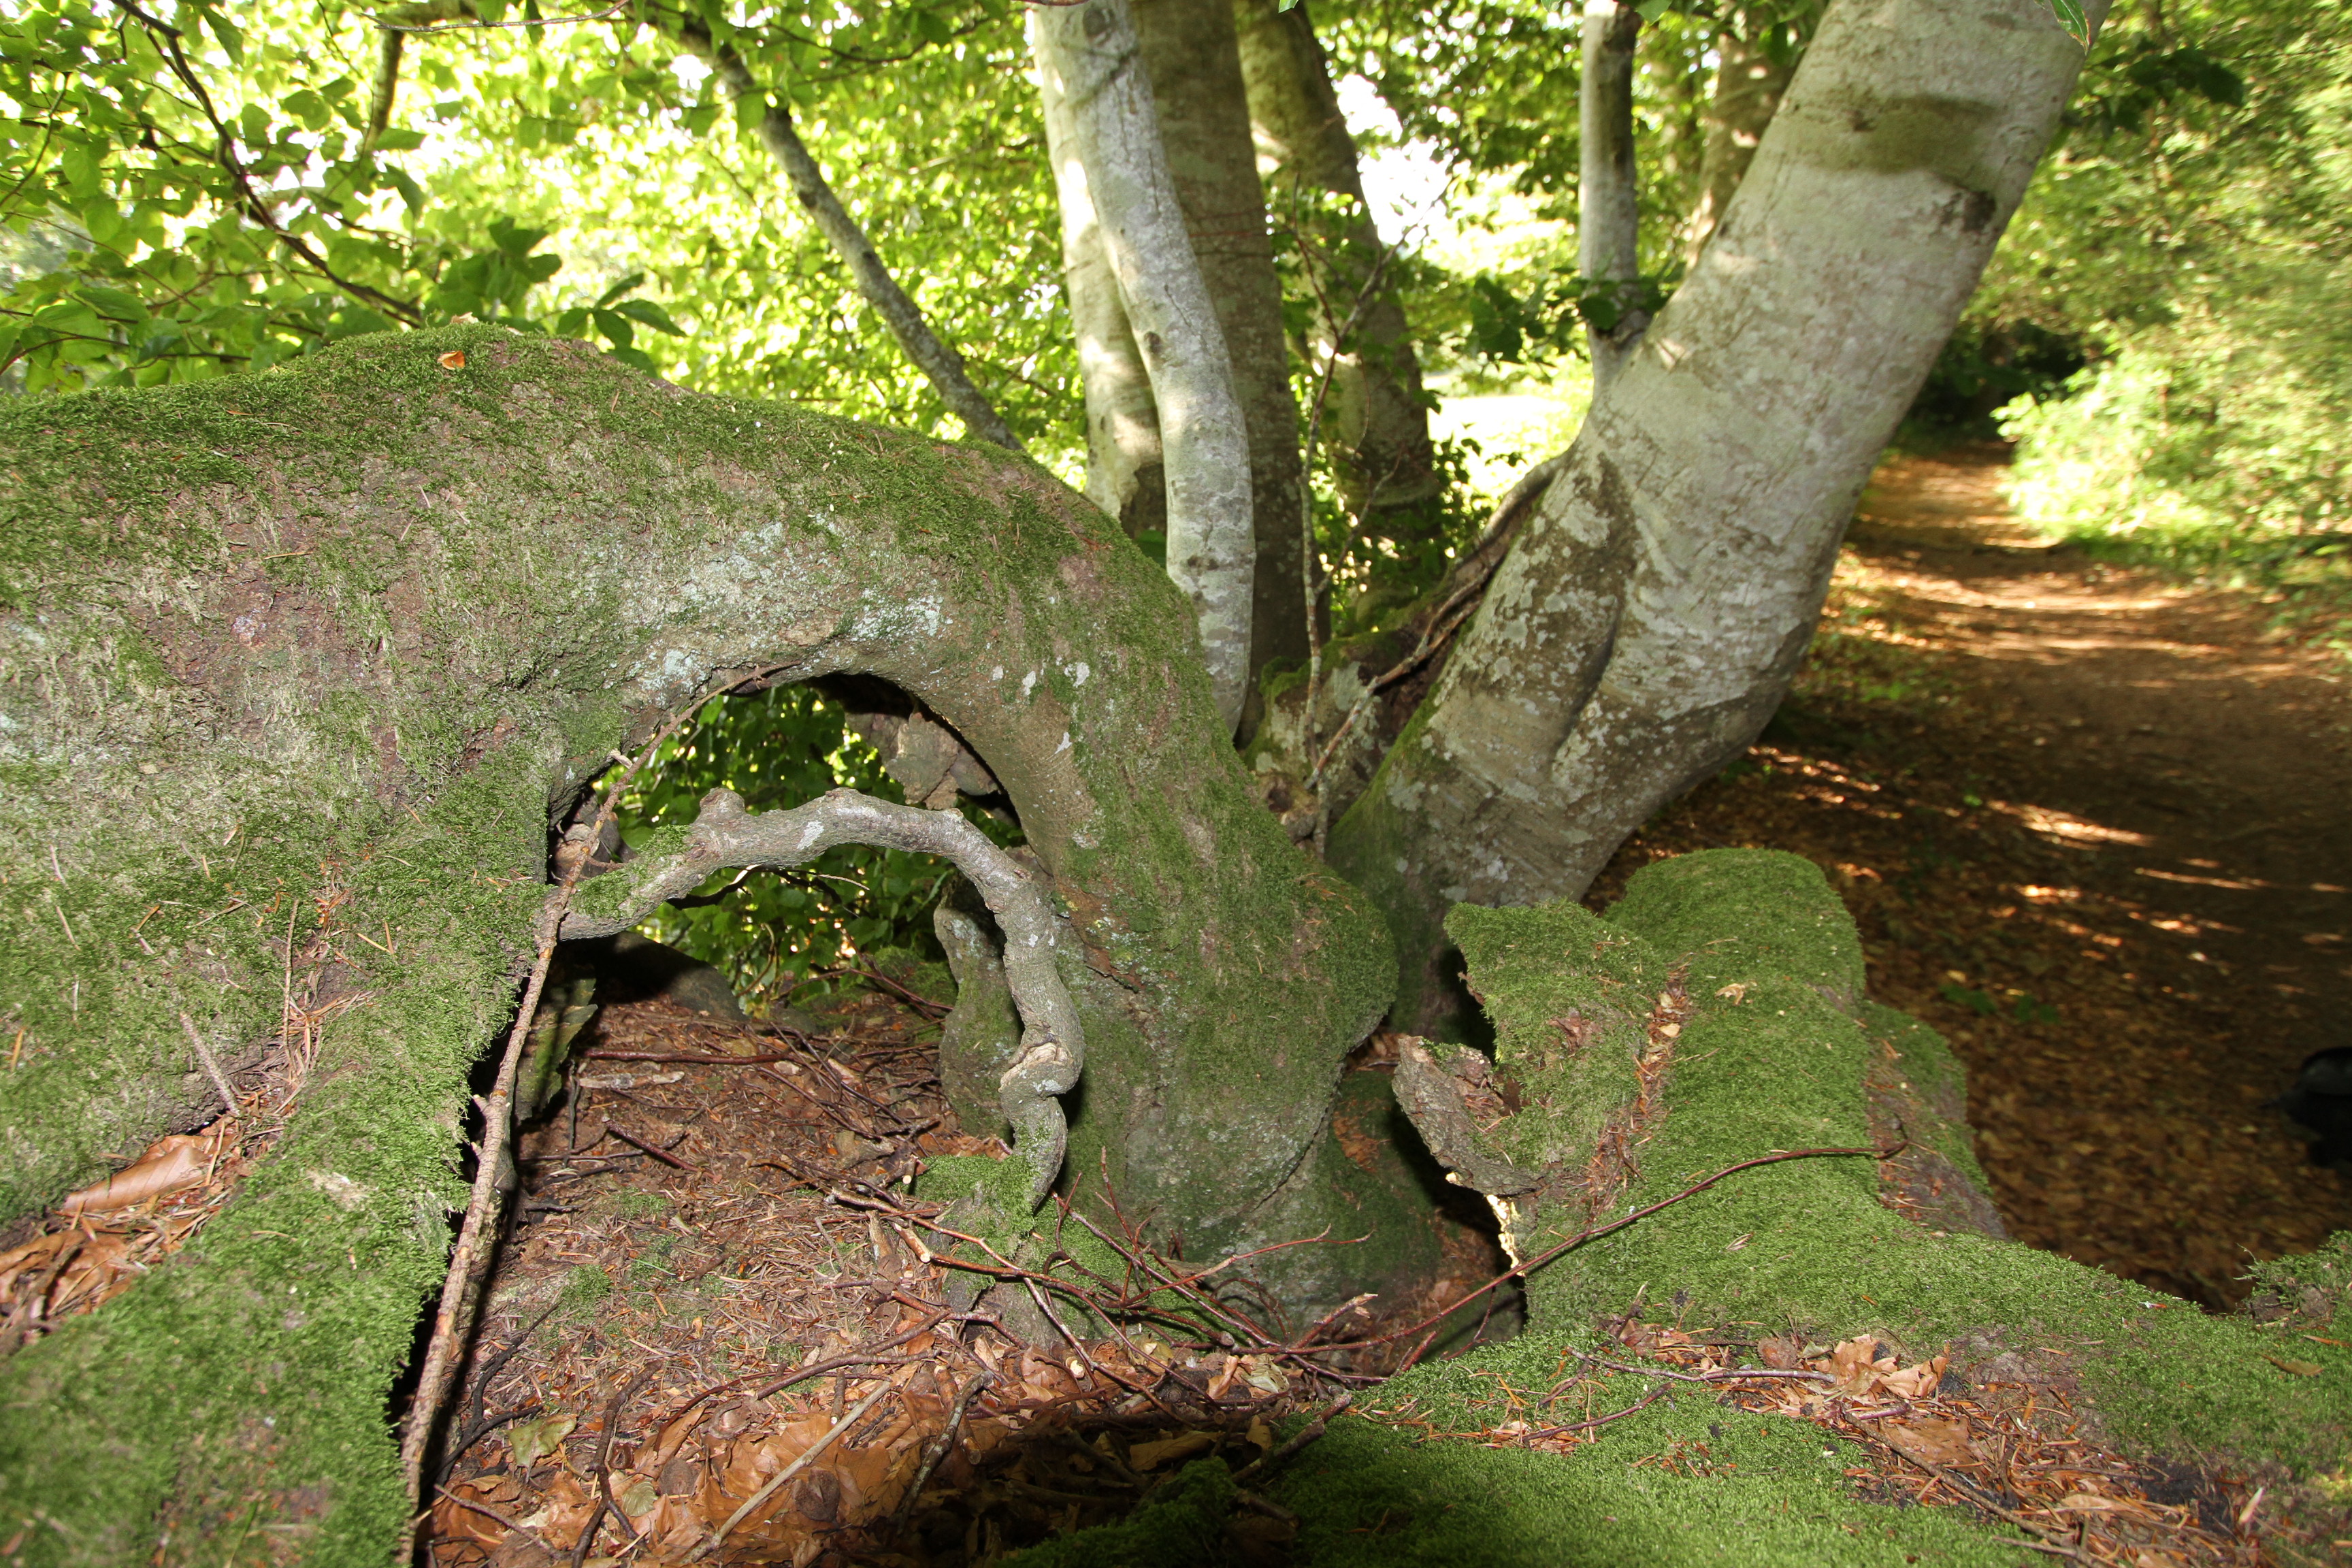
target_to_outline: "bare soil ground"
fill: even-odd
[[[2006,452],[1988,444],[1890,463],[1864,498],[1815,648],[1790,703],[1744,762],[1675,805],[1627,846],[1593,891],[1598,906],[1648,858],[1721,844],[1790,848],[1821,863],[1863,924],[1874,994],[1931,1023],[1949,1037],[1971,1072],[1969,1118],[2002,1215],[2016,1237],[2215,1308],[2243,1299],[2247,1260],[2307,1250],[2352,1221],[2352,1181],[2308,1164],[2300,1131],[2263,1102],[2285,1089],[2306,1054],[2352,1042],[2352,668],[2338,653],[2275,636],[2271,609],[2246,594],[2189,589],[2041,544],[2011,519],[2000,493]]]

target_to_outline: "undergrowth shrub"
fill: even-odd
[[[2103,553],[2240,585],[2324,595],[2352,610],[2352,468],[2347,465],[2342,435],[2352,414],[2352,288],[2332,268],[2298,267],[2263,289],[2199,301],[2176,321],[2132,334],[2111,357],[2071,378],[2062,396],[2012,404],[2002,428],[2018,445],[2010,494],[2020,513],[2049,533]]]

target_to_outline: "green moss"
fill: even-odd
[[[1381,1009],[1389,965],[1374,916],[1342,881],[1301,858],[1255,804],[1213,715],[1181,599],[1102,516],[1023,461],[742,400],[693,397],[564,344],[472,326],[354,341],[289,370],[150,392],[10,401],[0,419],[0,961],[17,1066],[0,1074],[0,1216],[40,1206],[208,1110],[181,1015],[235,1060],[278,1030],[284,988],[330,984],[341,997],[287,1133],[196,1244],[135,1289],[0,1366],[0,1515],[44,1510],[67,1527],[28,1538],[27,1563],[143,1559],[164,1498],[263,1496],[289,1556],[376,1563],[398,1513],[383,1402],[445,1257],[466,1071],[505,1025],[541,900],[549,826],[605,755],[744,671],[800,658],[802,673],[857,668],[899,682],[958,726],[1003,777],[1081,931],[1066,962],[1093,1049],[1074,1165],[1108,1152],[1119,1184],[1205,1248],[1245,1231],[1248,1207],[1309,1153],[1340,1058]],[[625,875],[589,883],[588,904],[619,892]]]
[[[2340,1316],[2347,1304],[2352,1304],[2352,1230],[2334,1232],[2324,1245],[2311,1253],[2254,1262],[2249,1275],[2258,1287],[2299,1299],[2307,1290],[2319,1293],[2319,1310]]]
[[[1232,1512],[1234,1489],[1231,1472],[1222,1459],[1205,1458],[1193,1461],[1162,1484],[1128,1519],[1037,1544],[1003,1559],[1006,1568],[1218,1568],[1235,1560],[1225,1528]]]
[[[1293,1560],[1318,1568],[1428,1566],[1432,1568],[1677,1568],[1685,1564],[1735,1563],[1743,1568],[1814,1568],[1818,1565],[1981,1564],[2015,1568],[2028,1554],[1956,1509],[1882,1508],[1855,1500],[1842,1471],[1854,1458],[1849,1447],[1794,1420],[1732,1413],[1702,1395],[1680,1395],[1606,1429],[1599,1442],[1559,1456],[1448,1440],[1416,1442],[1416,1430],[1344,1416],[1269,1489],[1275,1500],[1302,1516]],[[1557,1353],[1533,1342],[1476,1356],[1477,1382],[1440,1368],[1384,1387],[1374,1403],[1384,1409],[1409,1407],[1410,1420],[1434,1419],[1442,1431],[1465,1419],[1483,1428],[1510,1418],[1493,1403],[1475,1411],[1436,1394],[1440,1386],[1482,1389],[1491,1399],[1502,1383],[1539,1398],[1557,1378]],[[1621,1380],[1621,1408],[1647,1391],[1631,1380]]]
[[[1762,1321],[1832,1339],[1871,1331],[1918,1355],[1966,1342],[2044,1348],[2078,1374],[2113,1435],[2129,1447],[2174,1453],[2221,1452],[2309,1469],[2334,1465],[2351,1438],[2352,1409],[2336,1380],[2352,1378],[2352,1352],[2314,1346],[2327,1373],[2308,1380],[2279,1372],[2256,1331],[2047,1253],[1969,1234],[1930,1235],[1881,1205],[1874,1160],[1837,1155],[1752,1168],[1636,1225],[1582,1247],[1540,1274],[1530,1286],[1531,1320],[1545,1333],[1569,1333],[1635,1300],[1686,1291],[1692,1321]],[[1689,973],[1696,1012],[1677,1040],[1664,1121],[1642,1150],[1640,1175],[1623,1197],[1629,1208],[1665,1199],[1714,1171],[1778,1150],[1871,1146],[1862,1082],[1874,1042],[1832,997],[1853,941],[1851,921],[1820,877],[1788,855],[1713,850],[1655,864],[1638,874],[1607,921],[1643,937]],[[1934,1067],[1926,1041],[1906,1034],[1904,1051]]]
[[[1472,993],[1481,1001],[1496,1030],[1495,1066],[1511,1098],[1540,1108],[1539,1113],[1507,1116],[1492,1134],[1502,1153],[1530,1169],[1562,1162],[1580,1165],[1591,1155],[1607,1120],[1628,1110],[1638,1094],[1637,1063],[1648,1045],[1647,1018],[1671,975],[1654,950],[1570,901],[1542,906],[1501,910],[1459,904],[1448,916],[1445,928],[1469,963]]]
[[[1874,1003],[1864,1003],[1859,1018],[1870,1038],[1894,1053],[1894,1070],[1926,1112],[1907,1118],[1902,1131],[1906,1138],[1924,1144],[1957,1167],[1981,1192],[1990,1192],[1990,1181],[1976,1156],[1971,1133],[1966,1121],[1967,1068],[1937,1031],[1903,1012]]]
[[[1801,857],[1775,851],[1722,850],[1679,858],[1657,876],[1637,875],[1609,915],[1612,925],[1640,935],[1686,963],[1691,991],[1711,994],[1723,985],[1758,975],[1786,976],[1815,987],[1841,1008],[1853,1009],[1863,1000],[1865,980],[1860,940],[1852,920],[1816,865]]]

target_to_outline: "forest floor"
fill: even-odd
[[[2242,1298],[2247,1260],[2309,1248],[2352,1220],[2352,1183],[2306,1165],[2295,1130],[2265,1107],[2307,1052],[2337,1043],[2352,994],[2352,836],[2340,813],[2352,713],[2339,662],[2271,637],[2265,608],[2237,595],[2187,590],[2040,546],[2007,521],[1997,448],[1895,463],[1867,499],[1813,654],[1788,707],[1742,763],[1667,810],[1625,849],[1593,894],[1602,903],[1649,858],[1717,845],[1789,847],[1822,863],[1862,921],[1874,994],[1944,1030],[1972,1070],[1971,1116],[2003,1215],[2018,1237],[2218,1308]],[[524,1220],[507,1240],[431,1536],[439,1568],[688,1561],[723,1531],[714,1560],[967,1564],[1128,1512],[1190,1458],[1214,1452],[1248,1468],[1282,1425],[1383,1366],[1342,1363],[1337,1379],[1282,1350],[1297,1326],[1214,1345],[1136,1333],[1025,1350],[947,1288],[897,1183],[928,1154],[976,1149],[940,1120],[933,1025],[917,1009],[880,995],[851,1000],[810,1039],[708,1017],[660,999],[606,1008],[586,1041],[572,1106],[526,1140]],[[2063,1409],[2060,1389],[1944,1384],[1953,1405],[1852,1449],[1858,1496],[1929,1501],[1891,1443],[2000,1429],[2003,1480],[2031,1519],[2076,1522],[2095,1490],[2105,1536],[2078,1538],[2084,1561],[2153,1563],[2255,1561],[2231,1520],[2243,1500],[2178,1499],[2113,1455],[2086,1457],[2071,1423],[2041,1429],[2009,1407]],[[1265,1498],[1245,1498],[1227,1531],[1231,1561],[1280,1563],[1295,1521]],[[1631,1321],[1615,1331],[1625,1354],[1710,1368],[1745,1354]],[[1881,1346],[1750,1345],[1763,1361],[1843,1373]],[[1566,1430],[1459,1434],[1495,1446],[1592,1439]],[[1942,1365],[1907,1370],[1880,1365],[1921,1402]],[[1767,1382],[1738,1400],[1763,1410],[1787,1388]]]
[[[1927,1021],[1948,1037],[1970,1070],[1969,1120],[2002,1216],[2016,1238],[2215,1308],[2243,1300],[2247,1261],[2308,1250],[2352,1222],[2352,1180],[2306,1163],[2304,1136],[2266,1101],[2288,1087],[2305,1056],[2352,1040],[2352,667],[2340,652],[2280,635],[2273,609],[2251,594],[2191,588],[2044,544],[2011,518],[2000,493],[2007,453],[1990,442],[1889,462],[1864,497],[1816,643],[1790,701],[1747,758],[1664,812],[1622,849],[1590,898],[1600,908],[1650,858],[1726,844],[1788,848],[1820,863],[1862,923],[1874,996]]]

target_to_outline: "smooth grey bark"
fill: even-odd
[[[971,436],[1018,453],[1026,449],[990,401],[971,381],[961,354],[936,335],[919,306],[891,275],[866,233],[843,205],[799,135],[786,106],[770,98],[734,49],[718,45],[698,23],[688,23],[679,36],[687,47],[709,64],[730,98],[759,97],[765,102],[759,128],[760,140],[782,169],[797,202],[844,260],[859,292],[878,313],[908,358],[919,369]]]
[[[1233,0],[1247,103],[1269,201],[1278,223],[1331,195],[1353,205],[1332,246],[1335,275],[1326,287],[1342,321],[1365,286],[1382,245],[1364,196],[1355,144],[1339,109],[1324,50],[1313,31],[1306,5],[1278,11],[1276,0]],[[1350,508],[1362,515],[1413,508],[1437,495],[1444,487],[1434,463],[1421,374],[1403,309],[1392,287],[1379,287],[1350,342],[1333,352],[1334,321],[1324,321],[1302,349],[1318,372],[1328,366],[1333,380],[1326,416],[1333,438],[1334,466]]]
[[[1886,0],[1831,10],[1713,240],[1570,447],[1567,468],[1514,546],[1433,693],[1330,841],[1330,859],[1390,912],[1404,971],[1399,1026],[1423,1033],[1458,1028],[1440,921],[1452,903],[1522,904],[1579,893],[1642,820],[1743,750],[1775,709],[1809,640],[1853,500],[1958,318],[2056,123],[2084,53],[2039,0]]]
[[[1091,0],[1083,5],[1038,8],[1030,18],[1032,39],[1043,79],[1067,104],[1070,147],[1056,172],[1058,183],[1081,176],[1153,391],[1160,424],[1167,499],[1167,572],[1192,606],[1216,708],[1230,730],[1239,722],[1247,692],[1255,563],[1247,427],[1217,313],[1195,257],[1163,149],[1155,102],[1130,15],[1123,0]]]
[[[1056,76],[1041,70],[1041,92],[1049,160],[1055,172],[1064,258],[1064,286],[1073,324],[1086,412],[1088,458],[1084,492],[1133,537],[1148,531],[1166,532],[1164,456],[1150,379],[1120,297],[1080,157],[1070,108]]]
[[[1614,0],[1586,0],[1582,16],[1580,112],[1579,268],[1588,286],[1631,286],[1640,278],[1638,177],[1633,126],[1633,79],[1642,17],[1632,6]],[[1605,330],[1589,323],[1588,339],[1596,403],[1613,383],[1650,320],[1646,311],[1626,310]]]
[[[1708,105],[1704,114],[1705,140],[1701,158],[1698,195],[1685,226],[1685,262],[1692,267],[1717,227],[1747,170],[1788,85],[1793,67],[1778,62],[1760,46],[1759,20],[1743,7],[1718,34],[1716,42],[1718,63]]]
[[[1306,658],[1309,641],[1299,586],[1304,476],[1280,279],[1276,269],[1230,0],[1132,0],[1131,9],[1160,123],[1163,146],[1195,256],[1219,318],[1247,429],[1255,552],[1250,662],[1251,686],[1270,660]]]

